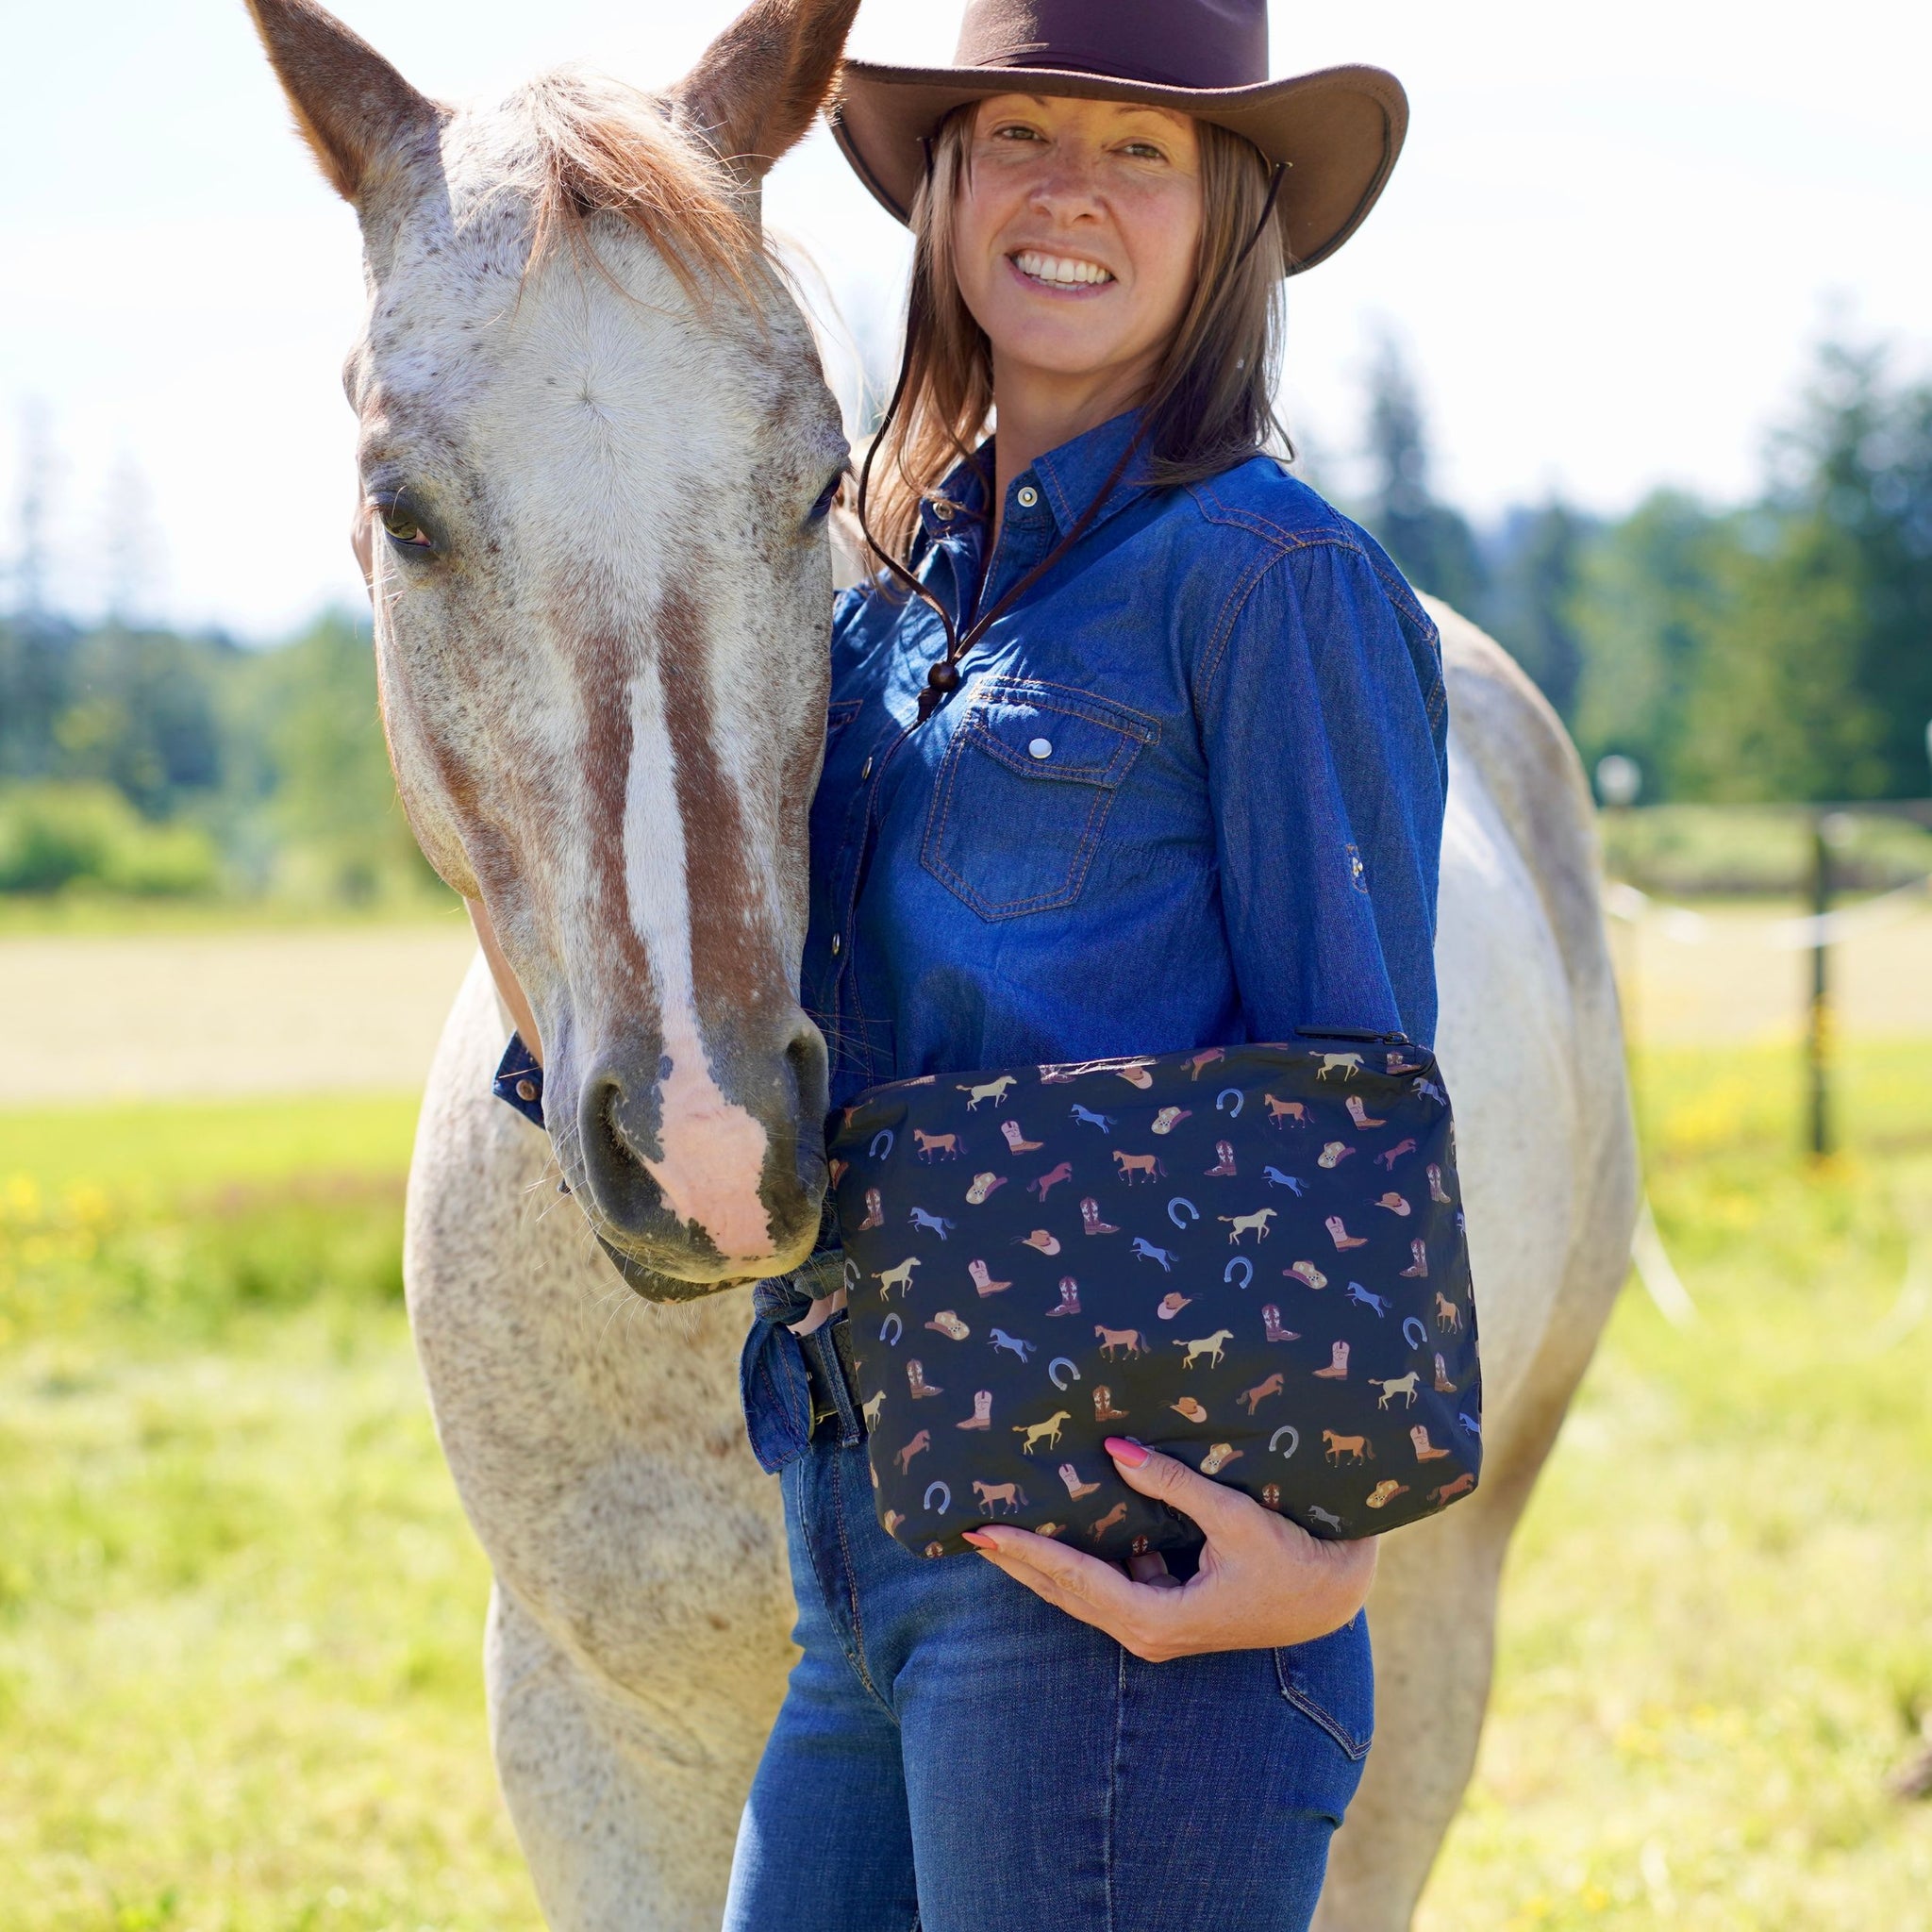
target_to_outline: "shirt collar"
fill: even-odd
[[[1099,496],[1143,422],[1143,411],[1134,408],[1068,441],[1037,460],[1032,469],[1062,536],[1071,530]],[[1143,452],[1139,452],[1098,507],[1089,526],[1090,530],[1122,509],[1146,486]]]
[[[1113,474],[1121,457],[1142,424],[1143,412],[1135,408],[1082,434],[1038,459],[1029,473],[1013,480],[1008,496],[1030,484],[1037,486],[1060,535],[1072,529]],[[921,503],[921,525],[935,541],[963,534],[962,525],[977,525],[986,520],[994,458],[994,439],[989,438],[972,458],[961,461],[946,477],[935,496]],[[1139,455],[1098,508],[1090,530],[1124,508],[1147,484]],[[1009,518],[1018,514],[1013,501],[1007,506]]]

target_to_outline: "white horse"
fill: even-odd
[[[485,1648],[492,1743],[509,1809],[555,1932],[698,1932],[717,1925],[737,1820],[791,1655],[778,1494],[744,1446],[734,1377],[751,1276],[794,1264],[809,1248],[823,1170],[812,1129],[824,1097],[823,1050],[794,1004],[805,901],[805,817],[821,747],[829,562],[810,510],[844,454],[807,330],[755,243],[757,182],[828,92],[856,0],[759,0],[679,86],[654,101],[553,76],[490,112],[439,108],[309,0],[248,0],[307,137],[362,220],[373,303],[350,369],[365,485],[392,526],[376,592],[385,722],[410,823],[445,878],[487,905],[542,1031],[553,1141],[490,1097],[508,1023],[480,958],[458,998],[431,1074],[411,1179],[406,1264],[415,1334],[445,1455],[495,1575]],[[1485,1486],[1444,1516],[1389,1536],[1371,1608],[1381,1703],[1379,1736],[1323,1896],[1324,1932],[1401,1932],[1468,1777],[1487,1696],[1497,1578],[1507,1541],[1624,1272],[1637,1191],[1616,1013],[1599,914],[1592,822],[1574,756],[1548,708],[1493,644],[1440,609],[1450,670],[1452,781],[1441,905],[1441,1056],[1459,1108],[1463,1179],[1486,1350]]]

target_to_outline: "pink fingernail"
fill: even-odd
[[[996,1541],[981,1532],[969,1530],[962,1532],[963,1540],[977,1549],[990,1549],[997,1547]]]
[[[1141,1468],[1148,1459],[1148,1453],[1141,1445],[1127,1439],[1110,1437],[1105,1440],[1104,1445],[1108,1452],[1115,1460],[1132,1468]]]

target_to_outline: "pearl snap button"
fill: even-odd
[[[872,757],[868,756],[861,767],[859,775],[862,780],[869,779],[873,770],[874,760]]]
[[[1017,501],[1020,507],[1029,509],[1038,506],[1040,495],[1038,490],[1029,485],[1021,488],[1017,493]]]
[[[943,523],[950,522],[954,514],[954,508],[949,501],[941,499],[934,502],[933,507],[934,513],[938,520]]]
[[[841,936],[836,933],[830,939],[830,952],[835,957],[839,956],[842,949]]]
[[[1028,748],[1031,756],[1037,760],[1044,760],[1051,758],[1054,748],[1052,742],[1044,738],[1035,738],[1030,743]]]

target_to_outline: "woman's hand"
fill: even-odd
[[[1191,1518],[1207,1536],[1197,1574],[1183,1585],[1168,1575],[1158,1557],[1130,1559],[1146,1580],[1131,1580],[1113,1565],[1018,1528],[993,1525],[967,1533],[967,1539],[988,1560],[1049,1603],[1110,1635],[1133,1655],[1153,1663],[1209,1652],[1291,1645],[1312,1641],[1346,1624],[1365,1602],[1376,1562],[1376,1541],[1321,1541],[1235,1489],[1208,1480],[1171,1457],[1119,1438],[1105,1443],[1124,1481]]]

